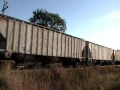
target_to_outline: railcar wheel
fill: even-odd
[[[4,55],[6,59],[7,58],[10,58],[12,54],[13,53],[7,52],[6,51]]]

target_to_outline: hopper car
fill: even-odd
[[[0,14],[0,61],[3,62],[7,62],[12,60],[12,63],[15,62],[15,65],[32,66],[36,65],[45,67],[48,66],[54,65],[61,66],[61,65],[66,66],[71,66],[88,65],[96,65],[115,64],[117,63],[118,64],[120,60],[120,51],[118,50],[116,50],[100,45],[87,41],[81,38],[75,37],[49,28],[45,27],[32,23],[18,19],[8,16]]]

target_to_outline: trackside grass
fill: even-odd
[[[80,69],[63,69],[65,68],[57,69],[49,69],[31,70],[1,70],[0,73],[0,90],[120,90],[120,67],[118,66],[110,66],[106,67],[95,67]]]

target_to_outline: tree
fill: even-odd
[[[65,32],[66,30],[66,24],[65,20],[60,17],[59,14],[57,14],[51,13],[45,10],[41,9],[42,10],[38,9],[34,11],[33,10],[33,15],[29,20],[29,21],[43,26],[54,29],[55,30],[62,31],[60,32]]]

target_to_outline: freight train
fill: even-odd
[[[20,65],[27,66],[32,66],[36,65],[46,67],[46,66],[55,65],[59,66],[60,65],[67,66],[71,66],[88,65],[86,66],[93,65],[98,65],[115,64],[119,64],[120,58],[120,51],[118,50],[116,50],[100,45],[87,41],[81,38],[75,37],[55,30],[32,23],[17,19],[16,18],[0,14],[0,60],[2,63],[8,61],[6,62],[14,61],[16,66],[17,65],[20,66]]]

